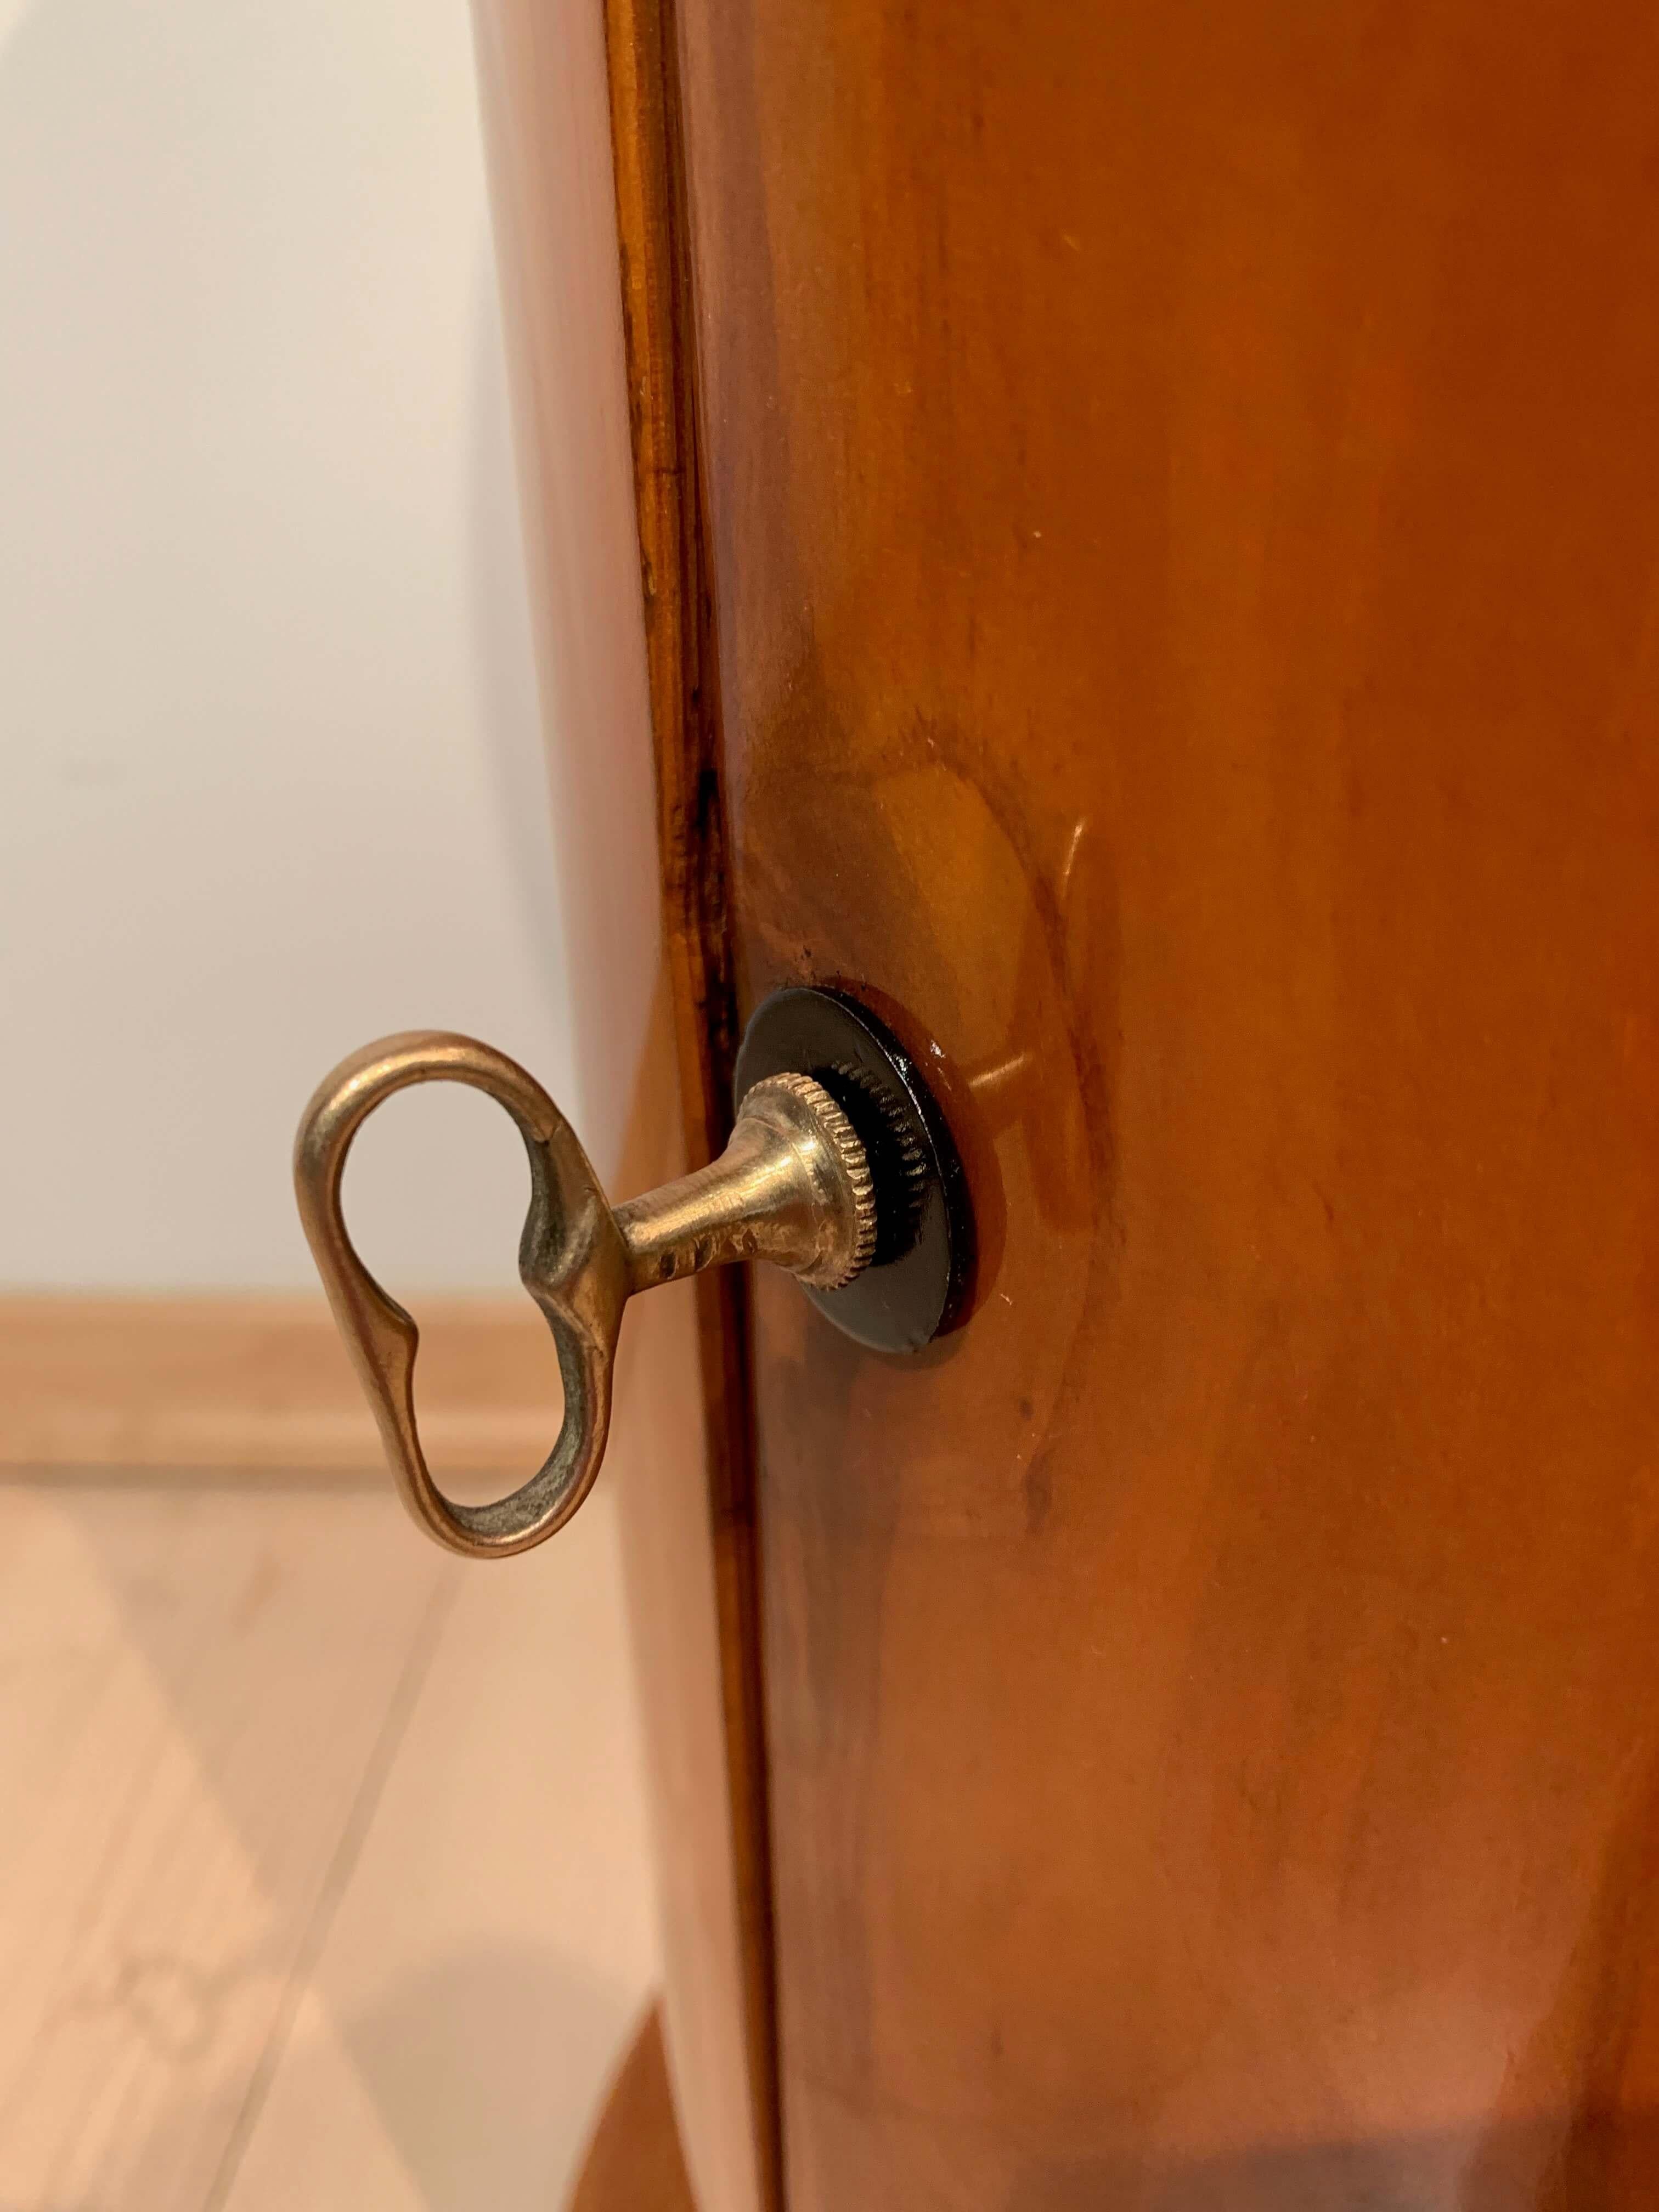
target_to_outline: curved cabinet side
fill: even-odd
[[[789,2212],[1144,2211],[1647,2212],[1659,2165],[1659,43],[1636,0],[1528,4],[1008,0],[680,0],[706,460],[742,1006],[789,981],[876,988],[916,1018],[951,1069],[983,1242],[980,1305],[959,1336],[904,1368],[841,1341],[787,1285],[757,1285],[755,1367]]]
[[[578,1052],[580,1133],[609,1190],[643,1191],[681,1171],[687,1151],[669,981],[677,948],[662,931],[663,870],[674,867],[672,839],[660,853],[620,298],[604,25],[598,9],[526,0],[472,0],[488,151]],[[703,1419],[709,1347],[726,1343],[731,1317],[719,1307],[699,1325],[696,1285],[661,1290],[629,1316],[622,1340],[608,1469],[618,1484],[628,1582],[655,1819],[665,1953],[664,2037],[687,2163],[703,2212],[762,2212],[771,2161],[769,1972],[764,1942],[765,1881],[755,1874],[757,1783],[750,1729],[757,1645],[744,1609],[753,1587],[742,1426],[735,1505],[720,1389],[712,1448]],[[692,1148],[709,1156],[702,1085],[693,1073],[687,1117]]]

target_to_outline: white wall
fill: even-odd
[[[0,0],[0,1287],[309,1285],[287,1177],[292,1128],[311,1086],[344,1050],[392,1028],[432,1024],[475,1030],[524,1060],[574,1112],[555,872],[535,705],[465,0]],[[360,1139],[347,1196],[364,1254],[397,1288],[510,1284],[525,1174],[511,1125],[482,1099],[447,1089],[397,1098]]]

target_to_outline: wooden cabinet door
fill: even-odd
[[[933,1056],[969,1168],[981,1235],[975,1310],[956,1336],[908,1362],[860,1351],[780,1280],[757,1285],[751,1325],[759,1676],[785,2201],[798,2212],[1637,2212],[1659,2193],[1659,26],[1635,4],[1118,0],[678,0],[678,19],[615,0],[611,39],[660,30],[655,106],[613,76],[623,153],[641,128],[663,155],[653,229],[625,204],[637,408],[677,428],[668,471],[642,477],[659,738],[678,787],[683,1012],[701,1036],[710,1098],[737,1026],[772,988],[805,979],[860,993]]]

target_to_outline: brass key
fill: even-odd
[[[914,1059],[868,1008],[841,993],[791,986],[758,1008],[737,1058],[738,1112],[730,1140],[716,1162],[613,1209],[564,1115],[524,1068],[489,1046],[456,1033],[417,1031],[391,1036],[351,1054],[319,1086],[303,1115],[295,1151],[295,1181],[305,1233],[378,1423],[398,1488],[418,1522],[447,1549],[477,1559],[510,1556],[544,1540],[570,1518],[592,1488],[605,1448],[620,1319],[629,1297],[727,1261],[761,1259],[791,1273],[836,1326],[878,1352],[914,1352],[953,1325],[963,1310],[974,1245],[965,1180],[945,1120]],[[565,1413],[555,1447],[541,1469],[513,1494],[480,1507],[455,1503],[436,1487],[421,1447],[412,1395],[417,1325],[369,1274],[343,1221],[340,1184],[349,1144],[368,1114],[398,1089],[428,1081],[457,1081],[481,1090],[505,1108],[519,1127],[529,1158],[532,1195],[519,1249],[520,1279],[550,1323],[562,1376]]]
[[[821,1290],[842,1288],[866,1267],[876,1247],[876,1200],[866,1151],[846,1114],[812,1077],[784,1072],[758,1081],[744,1097],[728,1146],[715,1163],[612,1210],[568,1121],[526,1070],[488,1045],[455,1033],[410,1032],[386,1038],[352,1054],[326,1078],[307,1107],[295,1145],[295,1176],[301,1220],[331,1305],[372,1404],[401,1495],[420,1524],[448,1549],[473,1557],[507,1557],[550,1536],[580,1506],[598,1473],[608,1432],[615,1352],[623,1306],[631,1295],[728,1261],[764,1258]],[[480,1507],[447,1498],[431,1478],[418,1436],[411,1387],[418,1333],[414,1319],[375,1282],[353,1247],[341,1211],[341,1176],[351,1141],[368,1114],[398,1089],[437,1079],[466,1083],[497,1100],[517,1123],[529,1157],[532,1196],[519,1251],[521,1279],[547,1319],[557,1348],[566,1403],[558,1441],[542,1469],[511,1496]]]

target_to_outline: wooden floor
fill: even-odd
[[[552,2212],[565,2201],[606,2084],[647,2008],[657,1957],[614,1523],[603,1489],[555,1545],[498,1566],[450,1562],[409,1526],[382,1486],[197,1474],[15,1480],[0,1485],[0,2212]]]

